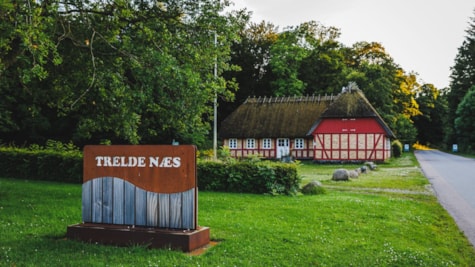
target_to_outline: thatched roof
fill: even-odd
[[[392,138],[396,138],[396,137],[389,127],[384,121],[365,96],[361,90],[355,89],[356,90],[347,91],[338,95],[338,98],[328,108],[320,117],[310,129],[308,133],[310,135],[315,130],[322,119],[327,118],[374,118],[384,130],[388,136]]]
[[[335,118],[350,117],[357,118],[370,117],[374,117],[378,114],[376,111],[366,98],[363,93],[359,90],[352,90],[352,91],[339,94],[334,104],[329,107],[321,116],[323,118]]]
[[[376,119],[381,126],[385,131],[390,138],[396,138],[392,131],[369,102],[360,89],[356,89],[339,94],[337,99],[332,104],[329,108],[322,113],[320,117],[310,129],[308,134],[311,134],[318,126],[321,120],[325,118],[372,118]]]
[[[285,137],[292,138],[305,137],[308,131],[335,98],[335,96],[308,96],[306,97],[285,97],[249,98],[223,121],[219,133],[221,138],[272,138]]]
[[[353,90],[352,92],[339,94],[338,96],[275,97],[265,98],[249,98],[222,122],[219,134],[221,138],[301,138],[309,136],[318,125],[322,118],[343,117],[376,117],[388,133],[388,135],[393,136],[390,130],[361,92],[358,90]]]

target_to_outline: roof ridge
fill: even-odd
[[[260,97],[252,96],[254,97],[249,96],[245,101],[244,103],[256,103],[260,104],[267,103],[284,103],[307,102],[312,102],[329,101],[333,101],[339,96],[337,95],[332,95],[334,94],[329,95],[325,94],[323,96],[319,94],[319,95],[294,96],[269,96],[271,97],[263,96],[264,97],[258,96]]]

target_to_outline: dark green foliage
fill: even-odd
[[[220,191],[246,193],[269,194],[283,194],[290,195],[296,193],[300,183],[301,178],[297,175],[297,166],[294,164],[288,164],[268,162],[249,162],[245,161],[237,162],[230,162],[226,163],[210,161],[202,161],[198,163],[198,185],[201,190],[210,191]]]
[[[254,162],[250,161],[234,162],[199,161],[197,167],[199,188],[206,191],[219,191],[264,194],[284,194],[289,195],[297,192],[301,179],[297,173],[297,166],[293,164],[288,164],[268,162]],[[83,163],[83,153],[70,145],[64,145],[58,142],[48,141],[47,147],[33,146],[28,148],[0,147],[0,176],[19,179],[55,181],[61,182],[82,183]]]
[[[220,116],[224,118],[232,112],[250,96],[272,96],[271,82],[274,78],[270,67],[268,63],[270,55],[270,49],[277,39],[278,28],[272,24],[263,21],[258,24],[251,23],[246,29],[242,30],[239,34],[241,41],[232,43],[231,56],[230,63],[240,67],[237,69],[233,69],[222,74],[228,80],[235,79],[239,85],[239,89],[234,93],[235,97],[233,102],[222,98],[218,99],[219,103]]]
[[[414,125],[412,121],[407,117],[403,115],[397,115],[395,118],[395,122],[393,122],[391,126],[390,126],[393,130],[395,134],[398,139],[405,143],[413,143],[416,141],[417,135],[417,130]]]
[[[392,151],[392,155],[397,158],[401,157],[402,153],[402,149],[403,149],[402,143],[398,140],[394,140],[391,145]]]
[[[450,79],[451,77],[450,89],[447,95],[448,107],[448,122],[449,130],[446,135],[446,143],[449,145],[460,141],[455,128],[455,120],[457,117],[456,111],[460,103],[471,87],[475,85],[475,72],[473,71],[475,68],[475,15],[469,22],[468,28],[466,31],[467,34],[464,41],[458,49],[458,52],[454,60],[454,64],[451,68],[451,72]]]
[[[385,117],[393,116],[396,110],[393,95],[399,86],[399,82],[396,78],[398,69],[394,61],[386,52],[383,46],[378,43],[359,42],[354,44],[351,50],[348,51],[347,59],[350,61],[351,71],[348,75],[347,79],[354,81],[365,94],[370,103],[371,103],[386,121],[390,121]]]
[[[332,93],[338,91],[345,82],[343,81],[345,68],[344,61],[344,55],[341,49],[341,45],[336,41],[340,34],[339,28],[331,27],[327,27],[315,21],[310,21],[288,29],[281,33],[274,44],[271,46],[269,62],[272,72],[275,78],[271,83],[274,96],[281,96]]]
[[[74,0],[66,2],[48,1],[17,1],[0,11],[0,93],[0,138],[7,142],[26,143],[44,143],[47,139],[72,140],[77,144],[96,144],[105,139],[113,143],[146,144],[169,143],[174,139],[182,143],[204,144],[210,129],[211,105],[216,96],[226,99],[231,98],[235,89],[235,83],[222,77],[222,72],[233,68],[229,63],[231,44],[239,41],[238,31],[247,20],[247,14],[237,11],[221,15],[230,2],[215,0],[154,2],[150,1],[81,1]],[[217,76],[213,75],[213,67],[216,62]]]
[[[39,180],[58,181],[63,182],[82,183],[82,178],[83,160],[82,153],[78,150],[60,150],[51,146],[45,148],[37,146],[28,148],[0,147],[0,176],[20,179]]]
[[[304,93],[308,95],[325,94],[337,94],[345,84],[345,76],[346,67],[344,64],[344,55],[342,51],[339,47],[339,43],[334,40],[322,40],[309,54],[306,58],[303,59],[299,70],[299,79],[303,81],[306,86]]]
[[[437,89],[431,84],[424,84],[420,89],[416,98],[421,114],[413,118],[414,124],[418,132],[417,137],[418,142],[422,144],[439,146],[443,145],[445,130],[444,129],[448,112],[447,98],[443,91]]]
[[[83,1],[74,0],[66,2],[48,1],[19,2],[11,5],[5,3],[0,13],[1,36],[0,49],[0,97],[0,138],[7,142],[26,143],[44,143],[46,139],[72,140],[79,145],[100,143],[103,139],[115,144],[147,144],[170,143],[174,140],[203,147],[207,146],[213,115],[212,103],[217,95],[219,103],[219,120],[223,119],[249,96],[336,95],[348,81],[355,81],[364,92],[370,102],[392,129],[399,127],[399,132],[411,132],[410,125],[397,119],[400,113],[409,119],[418,114],[417,104],[412,97],[417,86],[415,75],[405,73],[386,52],[381,44],[364,42],[347,47],[338,41],[340,29],[311,21],[280,31],[271,23],[252,24],[247,27],[251,14],[244,9],[224,14],[233,1],[206,0],[166,1],[153,4],[149,1]]]
[[[274,193],[295,194],[300,186],[301,181],[301,177],[298,173],[296,164],[280,163],[273,163],[269,166],[272,166],[275,172],[275,181],[273,181],[273,184],[271,183],[269,188],[273,190]],[[284,190],[283,192],[275,190],[279,188]]]
[[[197,170],[198,174],[198,186],[200,190],[209,191],[226,191],[226,185],[227,170],[224,163],[213,161],[201,161],[197,164],[200,166]]]
[[[473,152],[475,148],[475,135],[473,134],[475,130],[475,119],[473,115],[475,111],[475,85],[470,90],[464,97],[459,105],[456,111],[455,127],[456,133],[458,137],[458,141],[461,151],[468,152]]]

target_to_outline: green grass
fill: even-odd
[[[427,192],[429,183],[424,176],[415,157],[412,153],[405,153],[401,158],[393,159],[387,163],[377,164],[377,169],[374,171],[369,171],[365,174],[360,174],[357,179],[352,179],[348,182],[334,181],[331,180],[332,175],[335,170],[341,168],[353,170],[364,165],[362,164],[339,164],[319,165],[317,169],[314,163],[308,162],[304,162],[300,168],[300,174],[302,175],[304,184],[314,180],[320,181],[324,184],[336,188],[349,190],[360,189],[370,189],[401,190],[405,190],[419,192]]]
[[[6,179],[0,179],[0,266],[473,266],[475,259],[475,251],[458,229],[452,219],[431,194],[425,194],[427,181],[422,182],[420,171],[410,171],[418,165],[409,153],[403,159],[380,165],[378,169],[352,181],[336,183],[329,181],[333,169],[342,166],[303,164],[300,170],[305,179],[319,179],[328,187],[327,194],[311,196],[276,196],[204,192],[199,193],[199,224],[211,228],[211,239],[220,242],[201,256],[192,256],[178,251],[150,249],[138,246],[124,248],[72,241],[65,238],[66,226],[81,222],[81,185]],[[371,190],[371,189],[402,189],[402,191],[391,191]]]

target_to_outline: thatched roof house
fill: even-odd
[[[390,140],[394,135],[387,125],[368,101],[360,90],[352,90],[335,96],[325,96],[249,98],[223,121],[219,132],[225,146],[229,147],[233,156],[242,157],[252,154],[259,154],[268,158],[279,158],[290,155],[296,158],[326,161],[354,161],[373,160],[382,161],[390,157]]]

